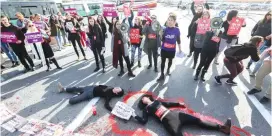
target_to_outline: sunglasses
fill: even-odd
[[[33,27],[35,25],[30,25],[27,27]]]
[[[151,19],[156,19],[156,17],[151,17]]]

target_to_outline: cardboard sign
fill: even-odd
[[[197,5],[201,5],[205,3],[207,1],[205,0],[194,0],[194,3]]]
[[[17,39],[16,35],[14,33],[10,32],[1,32],[1,38],[2,42],[7,43],[16,43]]]
[[[68,9],[64,9],[64,11],[71,14],[72,15],[77,15],[77,13],[76,8],[66,8]]]
[[[123,7],[123,9],[125,17],[129,17],[131,13],[131,12],[128,5],[126,4],[124,4]]]
[[[148,8],[138,8],[138,16],[150,16],[150,9]]]
[[[211,40],[217,43],[220,41],[220,37],[216,36],[213,36]]]
[[[19,129],[23,126],[28,122],[25,118],[21,117],[22,116],[15,115],[15,117],[5,123],[4,123],[0,126],[2,127],[9,131],[9,132],[13,132],[12,133]]]
[[[129,120],[129,119],[134,111],[135,110],[126,104],[126,103],[118,101],[113,109],[111,113],[120,118],[124,119]]]
[[[117,13],[115,4],[103,4],[103,16],[110,17],[114,17],[118,16]]]
[[[41,22],[33,22],[34,25],[35,23],[36,28],[41,29],[45,29],[43,23]]]
[[[207,30],[208,32],[210,29],[210,19],[209,19],[202,18],[198,20],[197,28],[197,32],[195,33],[200,34],[205,34]]]
[[[33,33],[26,33],[25,36],[28,43],[33,43],[42,42],[43,40],[43,38],[41,32],[35,32]]]
[[[243,18],[236,17],[232,19],[229,25],[229,27],[227,33],[229,35],[238,35],[240,31],[242,26],[243,26],[245,20],[243,19],[245,18]]]
[[[140,42],[140,30],[139,29],[131,28],[130,31],[130,40],[132,44],[139,44]]]

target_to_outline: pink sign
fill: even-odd
[[[41,22],[32,22],[35,24],[36,28],[40,29],[44,29],[43,23]]]
[[[238,35],[240,31],[242,26],[243,26],[245,20],[243,19],[245,18],[243,18],[236,17],[232,19],[229,25],[229,27],[227,33],[229,35]]]
[[[197,28],[197,32],[195,33],[200,34],[205,34],[207,30],[208,32],[210,29],[210,19],[209,19],[202,18],[198,20]]]
[[[29,43],[33,43],[42,42],[43,38],[41,32],[35,32],[33,33],[26,33],[25,36],[28,42]]]
[[[68,9],[64,9],[64,11],[71,14],[72,15],[77,15],[77,12],[75,8],[66,8]]]
[[[117,15],[116,7],[115,4],[103,4],[103,16],[110,17],[116,17]]]
[[[126,17],[130,16],[131,13],[130,12],[129,6],[125,4],[124,3],[123,10]]]
[[[150,16],[150,9],[148,8],[138,8],[138,16]]]
[[[207,1],[205,0],[194,0],[194,3],[197,5],[201,5],[205,3]]]
[[[10,32],[1,32],[1,38],[2,42],[7,43],[16,43],[17,39],[16,35],[14,33]]]

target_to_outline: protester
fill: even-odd
[[[195,4],[196,3],[192,2],[191,7],[192,15],[193,13],[193,18],[188,28],[188,33],[187,37],[190,38],[190,52],[188,56],[188,57],[192,57],[191,56],[194,50],[194,44],[195,36],[194,38],[191,34],[191,28],[194,22],[199,19],[202,15],[203,11],[203,6],[200,6],[198,5],[195,12]],[[205,8],[208,10],[209,10],[209,6],[206,2],[205,4]]]
[[[77,42],[84,57],[84,60],[88,60],[87,59],[85,55],[84,51],[80,42],[80,37],[79,30],[80,32],[80,27],[77,21],[75,20],[77,19],[72,18],[70,14],[68,13],[66,13],[66,20],[64,24],[65,26],[65,28],[68,33],[68,40],[70,40],[71,41],[77,56],[78,56],[78,62],[80,59],[79,54],[77,50],[76,42]]]
[[[147,69],[150,69],[152,66],[152,57],[153,55],[154,65],[154,71],[157,72],[158,72],[157,67],[158,49],[161,45],[161,41],[160,36],[158,31],[152,29],[152,23],[157,22],[157,18],[156,15],[152,15],[151,18],[152,22],[146,21],[149,23],[145,25],[143,29],[143,34],[144,34],[146,38],[145,39],[144,51],[147,55],[148,54],[149,65]]]
[[[50,18],[49,22],[50,26],[50,30],[51,34],[50,36],[56,39],[57,44],[59,48],[59,52],[62,48],[64,48],[61,43],[61,40],[59,36],[58,35],[60,24],[58,24],[57,17],[56,19],[55,15],[51,15]]]
[[[104,16],[106,22],[109,26],[108,32],[109,31],[112,35],[113,31],[114,27],[113,27],[117,20],[118,22],[119,18],[120,17],[112,17],[111,23],[110,21],[108,21],[107,17]]]
[[[9,44],[15,53],[18,57],[21,63],[24,65],[25,69],[24,71],[25,73],[29,71],[34,71],[34,65],[33,61],[28,54],[26,50],[24,41],[25,37],[23,33],[20,29],[15,26],[14,26],[10,23],[8,18],[5,16],[1,16],[1,25],[3,25],[1,29],[1,32],[9,32],[14,33],[17,39],[16,43],[9,43]],[[25,59],[27,60],[30,65],[30,67],[25,60]]]
[[[203,81],[205,81],[205,77],[204,79],[205,74],[207,71],[210,65],[210,64],[215,57],[219,49],[219,41],[220,43],[219,32],[221,32],[217,29],[212,29],[212,31],[207,31],[205,35],[205,38],[203,42],[203,46],[201,51],[200,62],[196,70],[196,74],[195,75],[194,80],[198,80],[198,77],[201,71],[201,79]],[[201,68],[202,69],[202,73],[201,70]]]
[[[41,20],[41,15],[40,14],[36,14],[34,15],[34,19],[33,23],[35,24],[36,23],[40,23],[41,24],[41,28],[39,29],[42,29],[46,31],[47,32],[49,32],[50,31],[48,26],[45,22]]]
[[[179,53],[181,53],[180,36],[180,32],[179,28],[175,27],[176,22],[176,18],[177,19],[175,15],[172,15],[168,17],[167,27],[164,31],[162,38],[161,56],[161,74],[158,80],[157,78],[157,82],[158,81],[164,80],[164,69],[166,61],[167,58],[168,60],[167,76],[168,75],[170,75],[170,70],[172,63],[173,58],[175,57],[176,51],[176,43],[178,43],[179,51]]]
[[[140,30],[139,31],[140,37],[139,36],[139,40],[140,38],[139,43],[130,43],[132,44],[131,51],[131,65],[133,68],[134,64],[134,61],[136,49],[138,49],[138,67],[141,67],[141,60],[142,50],[140,46],[141,40],[143,38],[141,38],[143,34],[142,33],[142,23],[140,18],[138,17],[136,17],[134,21],[134,26],[131,28],[136,29]]]
[[[132,77],[136,77],[135,76],[132,71],[131,68],[129,57],[128,46],[128,39],[129,41],[128,34],[125,32],[121,32],[121,25],[119,21],[116,21],[114,25],[113,40],[113,45],[112,49],[113,53],[113,61],[112,63],[114,68],[117,68],[118,64],[118,60],[121,68],[119,75],[118,73],[118,76],[122,76],[124,74],[123,59],[123,57],[127,65],[128,72],[128,76]]]
[[[31,20],[29,20],[23,17],[25,16],[21,13],[19,12],[18,11],[15,15],[18,19],[17,18],[16,25],[19,29],[22,29],[20,30],[24,33],[27,31],[26,26],[26,24]]]
[[[264,52],[263,51],[271,46],[271,33],[272,35],[271,30],[271,11],[269,11],[264,17],[264,18],[257,23],[252,30],[251,35],[252,36],[262,36],[264,39],[265,40],[263,45],[260,48],[260,53]],[[255,74],[260,67],[262,63],[257,62],[255,68],[254,67],[254,72],[252,72],[252,75],[256,75]],[[251,59],[248,63],[247,68],[248,69],[249,69],[253,61]]]
[[[138,104],[138,108],[142,110],[142,117],[136,115],[134,111],[133,116],[138,122],[142,124],[146,124],[148,121],[148,116],[152,116],[156,118],[159,122],[161,122],[168,133],[172,136],[183,136],[182,131],[183,127],[190,125],[196,125],[202,128],[219,131],[225,134],[230,135],[231,129],[231,119],[229,118],[223,125],[216,123],[205,121],[197,117],[191,115],[182,111],[171,110],[168,108],[175,107],[185,108],[185,103],[169,102],[161,101],[161,100],[153,98],[153,96],[148,94],[142,96]]]
[[[201,19],[210,19],[210,14],[209,12],[205,10],[206,11],[203,11],[201,18],[200,18],[194,23],[193,24],[191,27],[191,36],[194,37],[195,37],[194,46],[194,61],[193,68],[194,70],[196,66],[198,61],[199,54],[200,54],[202,49],[203,43],[205,36],[205,34],[197,34],[198,21]]]
[[[58,64],[58,63],[54,57],[54,54],[50,45],[49,44],[51,40],[50,39],[49,35],[42,29],[37,29],[33,23],[31,22],[29,22],[27,26],[28,28],[27,32],[26,33],[42,32],[41,33],[43,37],[43,40],[41,44],[40,44],[36,46],[41,46],[42,48],[45,59],[46,64],[47,66],[47,70],[45,71],[49,71],[51,67],[50,68],[49,60],[53,62],[56,65],[57,69],[62,69]]]
[[[228,31],[230,24],[231,20],[236,17],[237,17],[238,13],[238,11],[236,10],[233,10],[229,11],[229,12],[227,16],[227,20],[224,21],[222,26],[224,30],[222,35],[221,36],[220,44],[219,49],[219,51],[215,59],[214,63],[218,65],[219,64],[218,62],[218,58],[223,50],[226,48],[229,48],[230,46],[235,44],[238,43],[238,36],[236,35],[228,35]],[[245,27],[246,25],[244,20],[244,22],[244,23],[242,27]]]
[[[257,49],[263,42],[263,38],[259,36],[253,36],[250,40],[250,41],[245,43],[242,45],[237,45],[229,48],[223,53],[225,53],[224,64],[230,73],[231,74],[227,74],[216,76],[214,77],[217,84],[222,84],[221,79],[224,78],[228,78],[228,80],[226,82],[227,84],[232,85],[237,85],[237,83],[232,80],[243,71],[243,65],[242,61],[250,56],[254,61],[258,61],[260,59],[258,55]]]
[[[8,44],[1,41],[1,49],[4,53],[5,51],[5,53],[8,57],[12,63],[12,67],[15,67],[20,65],[18,60],[17,57],[13,51],[14,50],[11,50]]]
[[[83,22],[83,17],[82,17],[78,15],[76,15],[76,18],[80,27],[80,32],[79,30],[80,36],[80,41],[82,46],[85,47],[86,50],[86,39],[87,41],[86,33],[84,28],[85,26]]]
[[[31,21],[34,21],[34,17],[36,16],[32,15],[29,17],[30,22]]]
[[[102,72],[105,73],[105,61],[103,53],[104,53],[105,49],[104,39],[103,34],[101,29],[93,17],[88,17],[89,26],[88,24],[89,32],[87,33],[89,40],[90,38],[91,44],[91,49],[93,52],[95,59],[96,63],[96,67],[94,71],[95,72],[96,72],[100,69],[98,57],[99,55],[102,64],[102,68],[103,68]]]
[[[123,23],[127,24],[129,27],[130,28],[131,28],[133,27],[133,23],[132,22],[134,18],[134,14],[131,8],[130,10],[130,14],[131,12],[130,16],[124,18],[122,22]],[[128,29],[128,31],[129,31],[129,30]]]
[[[64,45],[64,46],[68,45],[67,38],[66,40],[67,35],[65,31],[65,29],[64,22],[65,22],[64,18],[61,13],[62,12],[58,12],[57,15],[58,15],[57,20],[58,18],[58,24],[60,25],[59,28],[60,33],[61,33]]]
[[[168,16],[168,17],[174,15],[176,15],[172,12],[170,12]],[[179,27],[178,24],[178,22],[176,22],[175,27]],[[166,28],[167,26],[167,20],[164,25]]]
[[[122,88],[118,87],[114,87],[103,85],[94,85],[82,87],[72,87],[66,88],[61,85],[61,83],[58,83],[58,89],[60,93],[65,92],[75,94],[75,93],[79,93],[79,95],[77,95],[69,99],[69,104],[76,104],[81,102],[84,101],[92,99],[95,97],[98,97],[105,98],[105,102],[104,106],[107,110],[112,111],[112,107],[110,106],[110,102],[112,98],[117,97],[121,97],[124,95],[124,91]]]
[[[261,59],[264,59],[264,62],[257,74],[256,79],[255,87],[248,92],[246,93],[250,95],[261,92],[262,90],[262,86],[264,78],[271,73],[271,64],[272,58],[271,60],[272,53],[272,49],[270,46],[270,48],[265,50],[261,55]],[[267,91],[266,92],[265,96],[263,96],[260,100],[261,103],[265,103],[270,101],[271,99],[271,83]]]
[[[98,14],[97,22],[100,26],[102,30],[104,41],[105,43],[105,39],[107,38],[107,28],[105,22],[103,18],[103,16],[99,15]]]

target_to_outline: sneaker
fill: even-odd
[[[171,75],[170,70],[169,71],[168,69],[166,74],[169,76]]]
[[[252,73],[251,72],[250,77],[255,77],[255,75],[256,74]]]
[[[6,67],[2,65],[1,64],[1,69],[5,69]]]
[[[97,68],[93,71],[95,72],[99,71],[100,68],[99,67],[95,67]]]
[[[218,65],[220,64],[216,61],[214,61],[214,64]]]
[[[257,93],[261,92],[262,91],[255,88],[254,88],[252,89],[246,93],[250,95]]]
[[[151,65],[150,65],[146,68],[149,69],[153,66]]]
[[[248,67],[247,65],[246,69],[250,69],[249,65]]]
[[[135,75],[131,72],[129,72],[128,75],[130,77],[135,77]]]
[[[193,65],[192,69],[195,69],[196,67],[196,65]]]
[[[19,66],[20,65],[18,61],[14,63],[16,64],[14,65]]]
[[[28,68],[24,70],[23,73],[26,73],[30,71],[32,69]]]
[[[237,85],[237,83],[231,80],[227,80],[225,83],[229,85]]]
[[[228,135],[230,135],[231,129],[231,120],[229,117],[226,122],[225,122],[223,126],[220,126],[220,131]]]
[[[154,69],[155,72],[158,72],[158,70],[156,66]]]
[[[217,76],[214,77],[214,78],[216,82],[216,83],[221,85],[222,83],[219,77]]]
[[[85,56],[84,59],[84,60],[88,60]]]
[[[192,53],[189,53],[190,54],[186,56],[188,57],[191,57]]]
[[[123,72],[125,71],[121,70],[118,75],[119,76],[121,76],[125,73]]]
[[[164,80],[164,75],[161,75],[157,80],[157,82],[159,82],[163,80]]]
[[[102,73],[105,73],[106,72],[104,68],[102,69]]]
[[[65,91],[65,89],[61,84],[59,81],[58,86],[58,92],[60,93]]]
[[[80,57],[78,57],[77,61],[80,61]]]
[[[264,96],[265,97],[263,97],[258,101],[261,103],[266,103],[270,101],[270,99]]]

